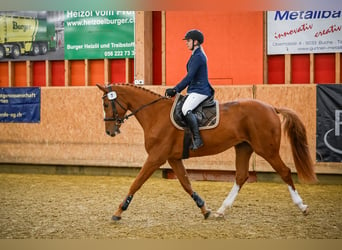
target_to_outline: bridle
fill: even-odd
[[[126,113],[128,109],[129,108],[126,108],[118,101],[116,92],[112,89],[112,86],[107,86],[107,93],[104,94],[102,98],[103,99],[107,97],[111,105],[112,109],[112,117],[104,117],[104,121],[113,121],[114,123],[114,131],[115,135],[119,133],[120,133],[119,127],[123,124],[125,120],[139,112],[141,110],[153,104],[158,102],[163,99],[168,99],[165,97],[161,97],[149,103],[143,105],[129,114],[122,117],[119,117],[118,110],[117,112],[116,104],[118,104],[122,110],[123,109]]]

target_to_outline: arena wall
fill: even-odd
[[[0,163],[28,164],[97,166],[110,167],[141,167],[147,155],[144,148],[144,139],[142,129],[134,117],[125,122],[121,129],[121,134],[113,138],[106,135],[104,129],[102,102],[101,98],[102,94],[96,87],[46,87],[41,89],[41,123],[30,124],[26,123],[0,123]],[[285,106],[295,110],[302,119],[307,129],[311,155],[315,160],[316,136],[316,85],[310,85],[272,86],[268,85],[244,85],[240,86],[215,86],[217,99],[221,102],[244,98],[256,98],[276,106]],[[184,160],[187,169],[212,170],[235,170],[234,163],[235,156],[234,148],[214,156]],[[342,173],[342,164],[320,163],[315,165],[317,173]],[[254,155],[250,162],[250,171],[273,171],[268,163],[261,158]],[[290,146],[284,136],[281,145],[281,154],[286,164],[293,169],[293,163]],[[164,95],[166,86],[145,86],[146,88]],[[167,164],[162,168],[170,168]]]

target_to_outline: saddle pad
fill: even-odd
[[[219,104],[217,100],[215,100],[215,104],[213,106],[209,107],[202,107],[200,104],[199,107],[194,110],[194,113],[197,119],[200,131],[201,130],[212,129],[218,126],[219,122]],[[181,107],[179,102],[180,98],[184,98],[185,97],[178,93],[175,98],[174,102],[171,109],[170,116],[171,121],[176,128],[183,131],[186,126],[186,122],[180,118]]]

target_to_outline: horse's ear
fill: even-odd
[[[97,87],[105,93],[107,92],[106,89],[103,85],[97,84],[96,85]]]

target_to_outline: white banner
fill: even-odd
[[[296,54],[319,53],[329,53],[342,52],[342,10],[337,10],[333,11],[267,11],[267,54]]]

